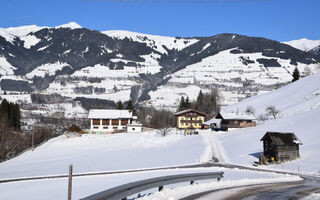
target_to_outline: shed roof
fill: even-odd
[[[221,119],[219,119],[213,118],[203,123],[206,125],[210,125],[214,123],[219,124],[221,123]]]
[[[177,116],[188,113],[193,112],[194,112],[200,115],[206,116],[206,114],[193,109],[186,109],[188,110],[179,111],[181,112],[177,112],[173,115]]]
[[[134,117],[131,110],[126,110],[108,109],[91,109],[89,112],[88,118],[91,119],[113,119],[126,118],[126,119]]]
[[[256,120],[256,118],[250,113],[244,113],[234,112],[236,113],[230,112],[226,112],[220,111],[222,112],[219,112],[217,116],[219,116],[219,113],[223,119],[228,120]]]
[[[289,133],[271,132],[267,132],[261,139],[260,141],[263,141],[269,137],[275,144],[280,146],[281,145],[292,145],[297,144],[302,145],[302,143],[294,133]]]

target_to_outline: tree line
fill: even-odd
[[[21,126],[20,123],[21,115],[20,108],[19,104],[15,103],[9,102],[5,99],[3,99],[0,105],[0,116],[1,124],[9,128],[13,128],[17,130],[20,130]]]
[[[196,100],[191,102],[190,101],[188,95],[185,99],[183,96],[180,99],[179,105],[177,111],[180,111],[188,109],[194,109],[196,110],[204,113],[211,117],[212,116],[213,116],[220,111],[220,97],[221,99],[218,89],[214,89],[207,93],[203,93],[201,89],[199,92]]]

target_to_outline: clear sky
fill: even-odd
[[[107,30],[126,30],[151,34],[171,36],[183,36],[187,37],[198,36],[209,36],[221,33],[236,33],[251,36],[259,36],[280,41],[285,41],[302,38],[315,39],[320,39],[320,0],[0,0],[0,27],[11,27],[35,24],[41,26],[54,26],[67,23],[73,21],[79,24],[83,27],[102,31]]]

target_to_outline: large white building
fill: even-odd
[[[104,133],[125,132],[141,132],[142,130],[142,125],[137,123],[137,116],[133,115],[132,111],[128,110],[103,109],[92,109],[89,111],[89,115],[88,117],[90,120],[90,132],[93,133]]]

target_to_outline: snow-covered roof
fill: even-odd
[[[179,112],[174,113],[175,116],[181,115],[186,113],[193,112],[197,113],[201,115],[205,115],[203,116],[207,115],[203,113],[193,109],[186,109],[188,110],[184,110]]]
[[[237,120],[256,120],[256,118],[250,113],[243,113],[237,112],[233,113],[229,112],[219,112],[222,118],[228,120],[232,120],[230,119]]]
[[[128,110],[124,110],[110,109],[91,109],[89,112],[88,118],[93,119],[110,119],[127,118],[132,118],[133,116],[132,111]]]
[[[213,118],[203,123],[206,125],[210,125],[214,123],[219,124],[221,123],[221,119],[219,119]]]

